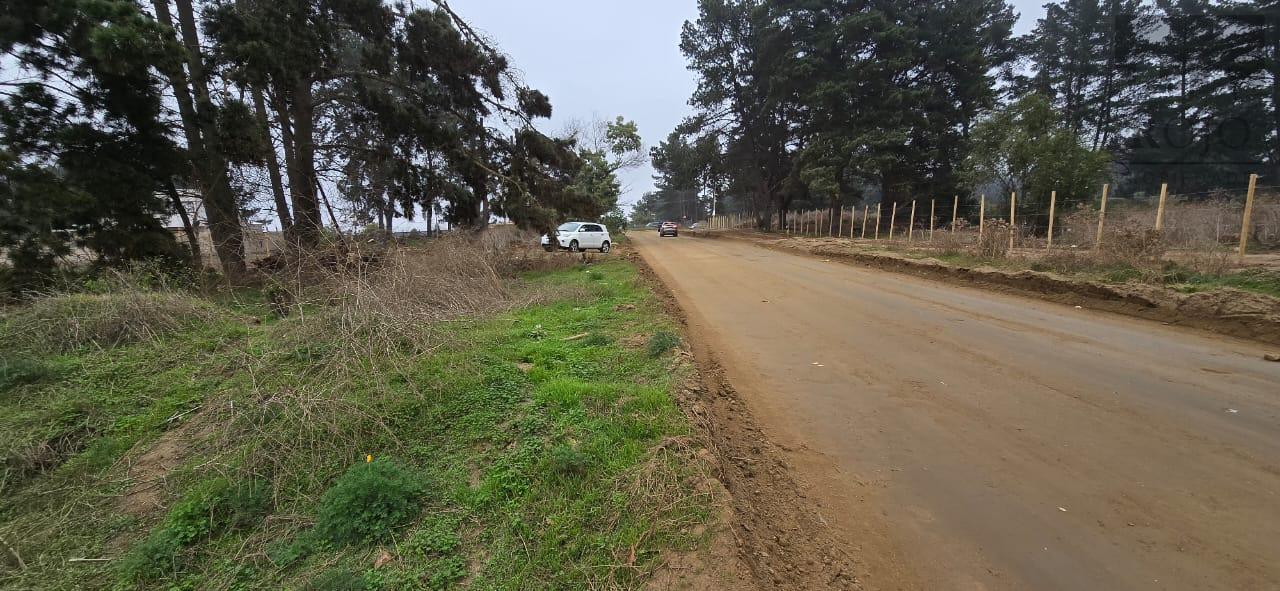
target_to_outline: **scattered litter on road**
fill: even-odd
[[[1280,353],[1269,353],[1263,355],[1263,359],[1267,361],[1274,362],[1280,362]]]
[[[1059,511],[1063,512],[1067,512],[1067,509],[1064,507],[1059,506],[1058,509]]]
[[[762,303],[770,303],[770,300],[764,299],[766,300],[761,300]]]
[[[817,362],[812,362],[811,365],[818,367],[826,367],[822,364]]]
[[[1225,412],[1232,414],[1238,414],[1239,410],[1231,408],[1228,408],[1224,410],[1227,411]]]
[[[945,386],[947,385],[944,381],[940,381],[940,384]]]
[[[1082,306],[1078,305],[1074,306],[1075,309],[1083,309]]]

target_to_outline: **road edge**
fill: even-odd
[[[697,377],[679,391],[677,401],[714,456],[715,475],[729,495],[731,506],[730,524],[737,544],[739,559],[746,564],[759,589],[862,589],[858,579],[863,570],[847,548],[851,547],[822,519],[820,511],[794,477],[781,448],[770,440],[730,382],[711,347],[691,326],[672,289],[633,246],[624,255],[640,270],[640,275],[679,324],[697,370]]]

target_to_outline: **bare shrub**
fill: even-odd
[[[1211,247],[1178,252],[1173,258],[1176,263],[1182,267],[1200,274],[1212,276],[1221,276],[1235,269],[1236,265],[1236,254],[1233,249],[1224,247]]]
[[[1011,226],[1005,220],[992,220],[987,222],[977,244],[974,248],[976,256],[989,259],[1001,259],[1007,257],[1009,251]]]
[[[1280,249],[1280,194],[1272,193],[1271,194],[1261,195],[1256,199],[1253,215],[1252,239],[1261,247],[1267,249]]]
[[[1165,248],[1162,233],[1146,225],[1133,221],[1126,221],[1104,228],[1103,245],[1099,250],[1101,256],[1114,261],[1126,263],[1136,266],[1159,264],[1165,252]]]
[[[1065,274],[1076,272],[1093,266],[1093,260],[1086,253],[1073,249],[1056,249],[1049,251],[1032,261],[1030,266],[1033,270],[1042,271],[1048,271]]]
[[[299,319],[282,327],[291,333],[287,338],[300,344],[314,342],[337,343],[326,355],[330,367],[353,368],[366,359],[388,356],[397,352],[424,353],[439,345],[435,336],[441,323],[492,313],[537,301],[544,296],[536,290],[515,289],[512,279],[518,272],[573,264],[573,257],[541,252],[531,236],[503,229],[472,235],[445,236],[419,245],[368,249],[350,247],[342,265],[295,264],[272,277],[271,290],[283,293],[271,298]]]
[[[1099,214],[1091,205],[1085,204],[1061,218],[1061,222],[1055,234],[1055,243],[1071,247],[1092,247],[1095,241]]]
[[[943,228],[939,228],[935,233],[935,238],[929,245],[941,254],[948,255],[954,255],[963,252],[968,244],[968,234],[972,233],[968,221],[960,218],[956,223],[954,232],[950,224]]]

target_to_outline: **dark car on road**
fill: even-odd
[[[678,225],[674,222],[663,222],[659,228],[659,236],[664,237],[669,236],[674,237],[678,237]]]

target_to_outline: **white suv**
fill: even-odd
[[[559,226],[553,241],[551,237],[543,235],[541,239],[541,244],[545,250],[549,252],[558,247],[576,252],[586,249],[597,249],[603,253],[609,252],[611,247],[611,239],[607,229],[601,224],[586,222],[568,222]]]

